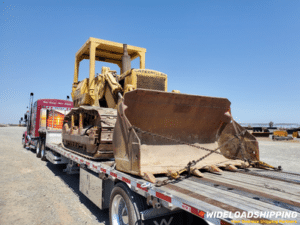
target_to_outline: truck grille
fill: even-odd
[[[137,88],[149,89],[154,90],[165,91],[165,82],[166,78],[164,77],[157,77],[141,75],[137,75]]]

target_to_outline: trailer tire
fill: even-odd
[[[45,141],[43,140],[41,140],[41,152],[40,150],[41,154],[41,160],[43,161],[47,161],[46,156],[45,152],[46,154],[46,150]]]
[[[141,224],[140,211],[147,209],[147,205],[145,199],[130,190],[127,185],[122,183],[118,183],[113,189],[110,197],[109,214],[110,225],[137,225]]]
[[[41,139],[38,139],[36,149],[36,156],[37,158],[41,158]]]

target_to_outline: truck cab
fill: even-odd
[[[56,131],[61,133],[64,116],[73,108],[73,102],[67,100],[53,99],[40,99],[31,104],[30,109],[24,117],[27,118],[27,128],[22,137],[23,148],[30,148],[36,150],[37,157],[41,157],[41,150],[46,140],[44,134],[46,130]]]

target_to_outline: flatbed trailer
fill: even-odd
[[[95,161],[66,150],[61,144],[61,133],[54,131],[48,131],[46,141],[46,158],[53,164],[67,164],[66,172],[72,173],[77,170],[80,174],[80,191],[101,209],[112,207],[111,199],[116,187],[126,189],[127,195],[138,195],[140,199],[152,207],[142,210],[134,209],[138,215],[138,224],[164,224],[168,225],[175,224],[245,224],[249,223],[264,224],[284,224],[289,223],[300,224],[300,174],[252,168],[248,169],[240,169],[236,172],[224,171],[220,174],[205,172],[203,178],[192,176],[178,181],[174,181],[159,187],[142,179],[142,178],[121,172],[115,169],[115,164],[113,160]],[[113,224],[131,224],[128,218],[129,211],[133,209],[129,207],[127,213],[119,212],[120,216],[110,213],[110,217],[115,217]],[[160,176],[157,180],[165,180],[166,176]]]

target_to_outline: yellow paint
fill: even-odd
[[[296,138],[299,138],[300,136],[300,132],[298,131],[294,132],[293,132],[292,136]]]
[[[127,45],[127,50],[130,57],[131,61],[139,57],[140,59],[140,69],[133,69],[126,71],[120,75],[118,75],[108,67],[102,67],[101,74],[95,76],[95,62],[100,61],[112,63],[118,65],[121,69],[123,52],[123,44],[115,42],[98,39],[90,37],[87,41],[77,52],[75,56],[74,76],[71,94],[75,108],[82,105],[101,106],[107,105],[110,108],[115,108],[117,104],[118,93],[123,93],[123,95],[127,92],[140,88],[151,89],[163,91],[167,91],[167,75],[157,71],[145,69],[145,57],[146,49],[134,46]],[[80,62],[85,59],[89,59],[89,77],[79,82],[78,79],[78,75]],[[105,105],[99,105],[100,102]],[[156,88],[156,83],[159,83]],[[153,85],[148,85],[148,83]]]
[[[274,131],[273,134],[274,136],[287,137],[288,135],[287,131]]]

